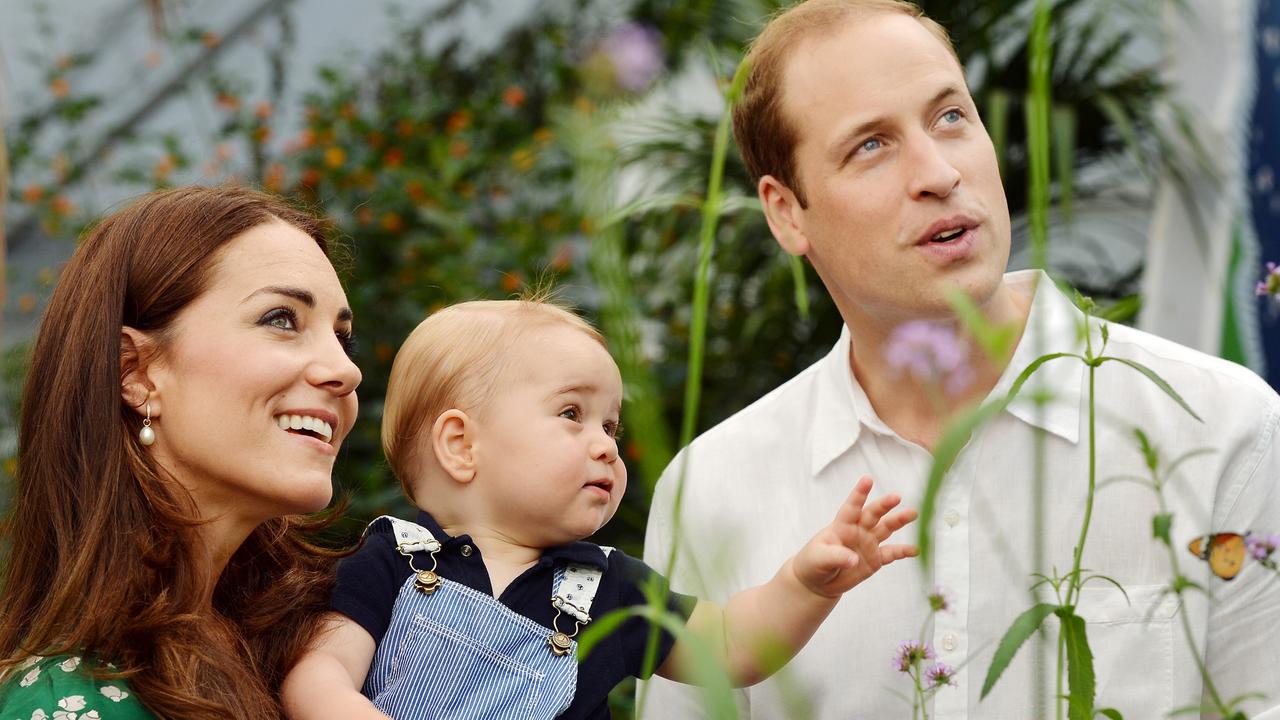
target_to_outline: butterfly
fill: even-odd
[[[1246,542],[1243,534],[1224,532],[1194,538],[1188,545],[1189,551],[1197,557],[1208,562],[1212,572],[1224,580],[1232,580],[1239,574],[1247,554]]]

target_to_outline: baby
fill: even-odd
[[[470,301],[435,312],[414,330],[394,360],[383,417],[382,438],[388,460],[409,499],[420,509],[415,523],[384,517],[369,525],[362,548],[341,563],[331,605],[335,612],[284,682],[282,697],[292,718],[607,718],[609,691],[626,676],[643,676],[651,621],[636,614],[614,627],[580,663],[574,638],[583,626],[615,609],[647,605],[646,588],[660,579],[645,564],[618,551],[583,541],[611,519],[626,489],[627,472],[618,450],[623,383],[601,335],[581,318],[547,301]],[[711,650],[736,687],[760,681],[800,650],[844,593],[890,562],[916,554],[914,546],[880,543],[916,517],[892,493],[867,503],[872,481],[863,477],[827,527],[823,528],[766,583],[734,595],[724,607],[673,593],[661,593],[665,606],[697,640],[659,628],[654,671],[662,677],[692,682],[700,645]]]

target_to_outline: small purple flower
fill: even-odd
[[[619,87],[629,92],[638,93],[649,87],[663,71],[664,64],[661,34],[653,27],[637,23],[627,23],[614,29],[600,42],[599,49],[607,58],[613,70],[614,80]]]
[[[1266,268],[1267,272],[1263,280],[1258,282],[1255,289],[1256,295],[1261,296],[1269,296],[1273,299],[1280,301],[1280,266],[1275,262],[1266,262]]]
[[[941,612],[948,612],[950,609],[950,596],[942,586],[938,585],[934,589],[927,597],[932,612],[936,613]]]
[[[934,652],[930,644],[913,641],[904,641],[899,645],[891,665],[900,672],[907,673],[920,662],[934,658]]]
[[[1280,535],[1272,534],[1248,533],[1245,538],[1246,548],[1251,557],[1260,561],[1268,559],[1276,550],[1280,545]]]
[[[957,684],[954,678],[956,674],[956,669],[945,663],[939,662],[931,665],[925,672],[925,678],[928,680],[929,688],[938,688],[948,684],[954,686]]]
[[[897,326],[891,334],[885,349],[885,358],[889,365],[899,373],[905,372],[922,382],[942,384],[948,393],[959,394],[973,381],[973,370],[969,362],[969,345],[961,339],[952,325],[928,320],[912,320]]]

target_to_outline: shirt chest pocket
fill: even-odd
[[[1115,586],[1096,581],[1081,591],[1075,612],[1086,620],[1086,631],[1093,658],[1097,685],[1096,708],[1116,708],[1126,717],[1164,717],[1172,708],[1174,643],[1185,641],[1177,631],[1176,613],[1181,609],[1177,596],[1166,592],[1164,585],[1128,585],[1123,593]]]

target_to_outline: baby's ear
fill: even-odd
[[[459,483],[469,483],[476,477],[475,456],[473,442],[474,422],[463,410],[451,409],[439,415],[433,424],[431,430],[431,445],[436,458],[440,465],[453,480]]]

